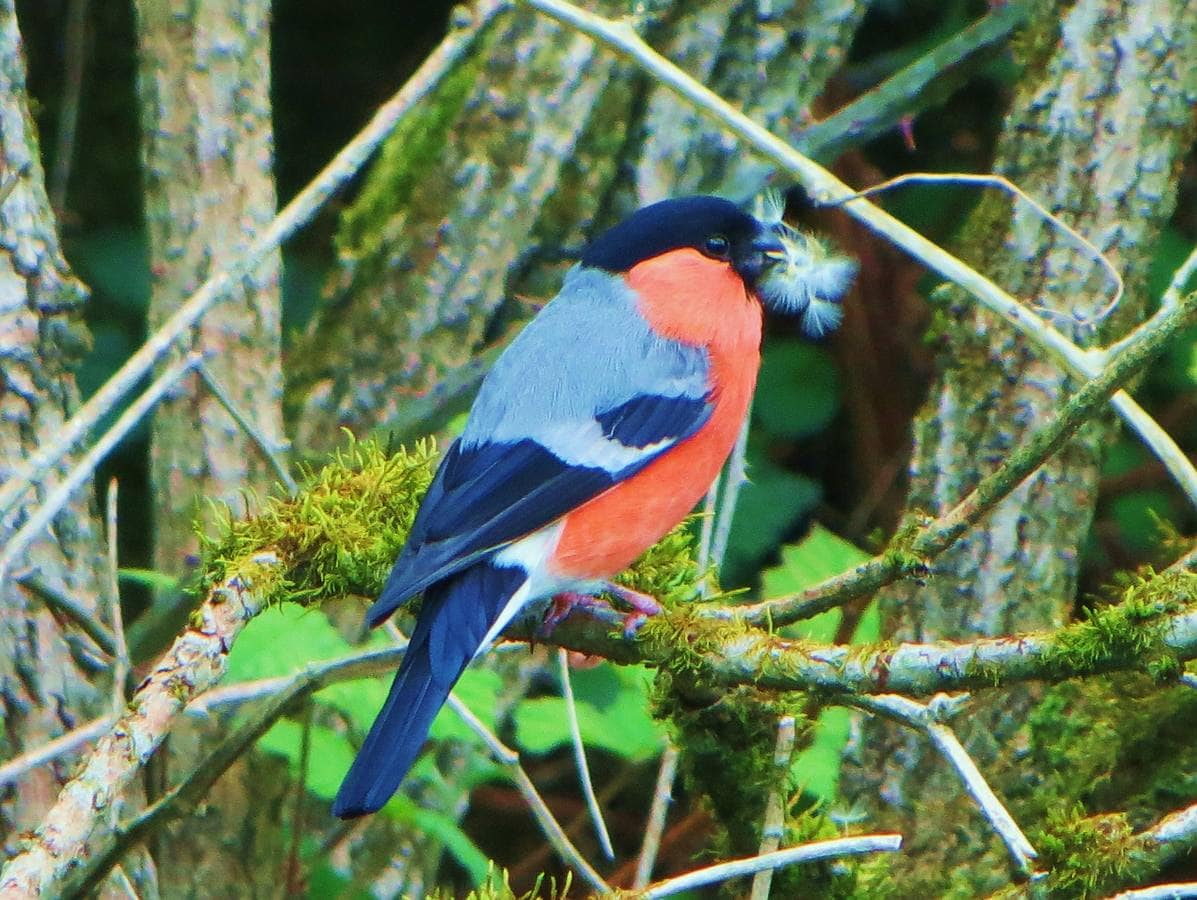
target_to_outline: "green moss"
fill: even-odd
[[[354,259],[385,256],[382,246],[391,241],[392,230],[388,225],[396,217],[396,211],[405,209],[423,177],[439,163],[450,131],[474,87],[487,57],[485,52],[472,53],[448,73],[430,97],[402,119],[385,143],[356,200],[343,214],[336,241],[339,252]]]
[[[1157,677],[1174,676],[1179,670],[1180,662],[1163,641],[1166,617],[1192,604],[1197,596],[1197,575],[1178,569],[1157,574],[1150,572],[1128,578],[1119,603],[1097,607],[1088,611],[1084,620],[1059,631],[1044,656],[1046,664],[1065,672],[1094,670],[1107,664],[1132,663]]]
[[[1123,814],[1117,813],[1086,817],[1081,807],[1051,813],[1044,829],[1033,842],[1039,851],[1038,865],[1048,870],[1049,874],[1045,888],[1046,895],[1063,900],[1080,900],[1103,895],[1122,886],[1135,883],[1145,874],[1146,859],[1139,851],[1133,830]]]
[[[559,888],[556,879],[542,874],[538,876],[533,886],[529,891],[517,895],[509,884],[509,875],[507,871],[496,872],[492,862],[489,869],[486,883],[466,894],[464,900],[566,900],[570,895],[572,875],[568,872]],[[453,900],[459,895],[442,888],[438,888],[427,895],[429,900]]]
[[[382,586],[405,540],[419,504],[431,480],[435,451],[432,441],[388,455],[375,442],[353,442],[321,469],[308,472],[295,498],[267,498],[260,516],[237,521],[230,510],[223,509],[214,538],[203,538],[201,588],[205,591],[235,576],[250,585],[268,604],[283,600],[315,604],[327,598],[350,594],[375,595]],[[274,552],[282,565],[264,565],[260,554]]]
[[[696,597],[699,575],[695,555],[695,541],[688,520],[678,525],[616,578],[617,582],[627,587],[653,596],[667,609],[677,608]]]
[[[1197,692],[1180,684],[1164,689],[1142,674],[1119,673],[1111,676],[1069,681],[1053,687],[1029,716],[1030,746],[1025,763],[1039,774],[1035,789],[1017,798],[1019,818],[1028,821],[1043,819],[1050,810],[1066,803],[1081,802],[1091,811],[1122,809],[1134,827],[1145,827],[1166,812],[1197,802],[1197,749],[1192,740],[1192,722],[1197,720]]]

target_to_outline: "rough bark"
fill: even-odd
[[[71,274],[61,254],[55,221],[47,198],[37,136],[29,108],[20,35],[13,0],[0,0],[0,172],[7,194],[0,205],[0,482],[6,481],[34,451],[55,440],[57,430],[79,401],[72,369],[88,345],[89,335],[78,318],[86,290]],[[34,543],[0,589],[0,757],[5,760],[56,737],[93,713],[108,694],[98,695],[90,681],[93,671],[80,664],[97,658],[93,645],[71,626],[59,622],[16,579],[33,570],[47,586],[74,599],[90,615],[98,617],[111,599],[102,597],[101,538],[89,491],[66,507],[53,522],[53,530]],[[17,834],[36,825],[57,794],[71,763],[65,759],[60,765],[38,769],[0,795],[0,839],[5,857],[14,851]],[[57,481],[58,473],[49,473],[0,524],[0,544],[10,537]]]
[[[270,0],[221,0],[199,4],[184,0],[146,0],[137,4],[144,185],[152,278],[150,330],[171,315],[211,274],[243,251],[276,214],[270,94]],[[211,500],[241,511],[276,480],[263,449],[240,428],[199,376],[191,376],[158,409],[153,420],[151,470],[155,501],[155,568],[177,574],[196,548],[195,523],[205,523]],[[245,896],[270,896],[276,890],[286,850],[278,813],[288,780],[271,776],[269,792],[245,790],[256,770],[272,766],[272,760],[244,760],[213,787],[201,829],[189,824],[163,832],[155,847],[162,889],[169,897],[232,892]],[[276,452],[284,451],[281,408],[279,254],[270,254],[237,293],[210,311],[191,335],[190,347],[206,352],[206,365],[230,399]],[[161,765],[168,784],[200,758],[206,745],[221,736],[201,723],[186,722],[173,738]]]
[[[142,111],[145,202],[153,282],[148,327],[155,328],[216,270],[245,249],[276,213],[270,107],[269,0],[221,0],[199,4],[178,0],[138,2],[139,90]],[[274,480],[262,449],[243,432],[199,378],[194,375],[156,411],[152,439],[152,478],[155,488],[155,564],[161,571],[178,572],[196,545],[194,522],[206,516],[201,501],[211,500],[242,509],[248,493],[267,490]],[[192,346],[208,354],[207,365],[235,404],[272,447],[282,448],[279,281],[279,256],[272,253],[236,295],[209,312],[192,336]]]
[[[1174,209],[1177,169],[1193,137],[1197,71],[1189,63],[1197,49],[1197,11],[1181,0],[1128,4],[1106,0],[1083,0],[1062,11],[1044,9],[1027,30],[1026,68],[1009,112],[993,169],[1015,182],[1094,243],[1124,276],[1127,292],[1115,314],[1095,328],[1087,326],[1108,302],[1113,286],[1081,249],[1025,205],[987,197],[964,230],[961,252],[1017,296],[1052,310],[1079,343],[1115,336],[1143,314],[1146,271],[1159,233]],[[935,564],[927,583],[893,588],[882,599],[888,634],[896,640],[964,639],[1058,626],[1067,619],[1075,596],[1080,555],[1092,517],[1103,444],[1111,438],[1112,423],[1092,423]],[[1077,385],[1006,325],[959,297],[940,313],[939,345],[947,365],[916,423],[908,508],[938,514],[949,508],[1073,393]],[[986,851],[971,813],[930,749],[918,736],[870,724],[862,741],[869,749],[856,783],[863,797],[880,801],[879,817],[915,837],[909,849],[926,875],[946,885],[956,865]],[[1016,749],[1036,691],[1006,691],[968,720],[967,745],[982,768],[992,768]],[[1003,876],[1000,863],[968,874],[969,890],[984,889]]]

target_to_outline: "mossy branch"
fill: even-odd
[[[4,870],[0,896],[53,891],[80,861],[98,823],[159,745],[186,704],[224,676],[228,651],[244,626],[267,605],[289,600],[310,604],[345,594],[376,595],[402,543],[431,476],[434,452],[430,442],[389,455],[373,443],[353,444],[319,472],[309,473],[306,486],[292,498],[270,498],[258,518],[226,523],[224,534],[206,546],[201,579],[203,599],[190,624],[134,695],[126,712],[99,743],[78,776],[69,783],[38,831]],[[680,529],[651,550],[623,577],[637,589],[652,591],[665,601],[666,609],[630,638],[623,633],[621,614],[579,610],[559,626],[547,642],[620,661],[645,663],[669,671],[676,688],[700,697],[742,684],[770,691],[811,691],[826,695],[900,693],[915,696],[1035,679],[1054,680],[1117,669],[1146,671],[1158,678],[1175,678],[1183,660],[1197,658],[1197,575],[1178,569],[1134,579],[1118,604],[1098,609],[1085,621],[1055,631],[967,643],[825,646],[783,639],[738,619],[729,607],[721,618],[683,600],[694,593],[699,574],[686,533]],[[518,639],[538,639],[535,622],[525,621],[508,634]]]

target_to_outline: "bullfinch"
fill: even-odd
[[[643,614],[655,611],[653,600],[615,585],[609,580],[682,520],[703,497],[729,455],[747,414],[759,367],[763,306],[802,314],[805,331],[816,335],[833,327],[855,267],[782,223],[779,210],[762,221],[725,199],[698,195],[647,205],[593,241],[564,279],[563,287],[506,349],[480,387],[461,436],[448,448],[415,519],[408,539],[379,598],[366,614],[369,625],[378,625],[416,594],[424,595],[407,650],[386,700],[335,798],[333,813],[346,819],[376,811],[392,796],[416,759],[435,716],[468,663],[493,642],[516,616],[541,600],[609,592]]]

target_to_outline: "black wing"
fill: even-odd
[[[380,596],[366,616],[371,626],[380,623],[410,597],[509,543],[547,525],[645,467],[663,451],[694,434],[710,417],[711,405],[705,398],[641,395],[596,416],[604,439],[634,449],[668,441],[664,446],[615,471],[599,467],[570,464],[531,437],[512,443],[491,443],[467,447],[455,441],[444,458],[417,515],[406,544]]]

